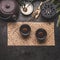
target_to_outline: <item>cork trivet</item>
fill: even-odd
[[[19,22],[15,23],[8,23],[8,27],[7,32],[8,30],[8,46],[55,46],[54,33],[54,23],[51,23],[51,24],[44,22],[46,23],[42,22]],[[37,29],[40,29],[38,28],[42,28],[46,30],[47,31],[47,35],[46,42],[41,44],[42,43],[38,43],[35,35]],[[22,37],[19,31],[19,29],[22,24],[26,24],[30,25],[31,29],[31,33],[29,37],[30,38],[25,39]]]

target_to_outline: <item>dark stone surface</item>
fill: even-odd
[[[60,28],[57,28],[56,25],[57,18],[55,21],[55,38],[56,46],[54,47],[50,46],[50,47],[43,46],[45,47],[29,47],[15,46],[7,46],[7,38],[8,40],[7,32],[8,34],[7,29],[7,23],[3,22],[0,22],[0,60],[60,60],[60,55],[59,57],[60,51],[60,33],[59,35],[60,31]]]
[[[60,60],[60,28],[57,28],[56,26],[57,18],[53,20],[56,20],[54,21],[55,23],[55,40],[56,44],[57,45],[53,46],[48,47],[50,46],[46,47],[46,46],[41,47],[43,46],[39,47],[35,47],[31,46],[33,47],[29,46],[31,47],[24,46],[26,47],[20,46],[8,46],[7,43],[8,36],[7,35],[8,31],[7,33],[7,23],[5,22],[1,22],[0,20],[0,60]]]

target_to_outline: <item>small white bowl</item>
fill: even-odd
[[[22,13],[22,14],[26,15],[30,15],[33,11],[33,5],[31,3],[27,2],[25,4],[25,9],[26,7],[27,11],[24,11],[23,7],[24,8],[24,4],[23,6],[22,5],[20,9]]]

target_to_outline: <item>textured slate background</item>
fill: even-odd
[[[25,47],[19,46],[21,47],[17,46],[9,46],[11,47],[7,46],[7,38],[8,40],[7,32],[8,34],[7,29],[7,23],[5,22],[0,22],[0,60],[60,60],[60,28],[57,28],[55,25],[55,36],[56,46],[52,47],[54,46],[50,47],[49,46],[47,47],[43,46],[45,47]],[[55,20],[55,24],[56,26],[56,21],[58,20]]]
[[[60,60],[60,28],[58,28],[56,27],[57,19],[55,19],[54,23],[55,21],[55,36],[56,46],[50,46],[52,47],[47,46],[46,48],[46,46],[42,47],[32,47],[34,46],[30,47],[24,46],[26,47],[18,46],[7,46],[7,38],[8,40],[7,32],[8,34],[7,29],[7,23],[5,22],[0,21],[0,60]]]

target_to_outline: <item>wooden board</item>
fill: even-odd
[[[8,30],[7,28],[8,36],[8,46],[55,46],[54,32],[54,22],[51,23],[51,24],[44,22],[18,22],[14,23],[8,23]],[[42,43],[38,43],[35,35],[37,29],[40,29],[38,28],[42,28],[46,30],[47,31],[47,35],[46,42],[41,44]],[[22,24],[26,24],[30,25],[31,29],[31,33],[29,37],[30,38],[25,39],[22,37],[19,31],[19,29]]]

